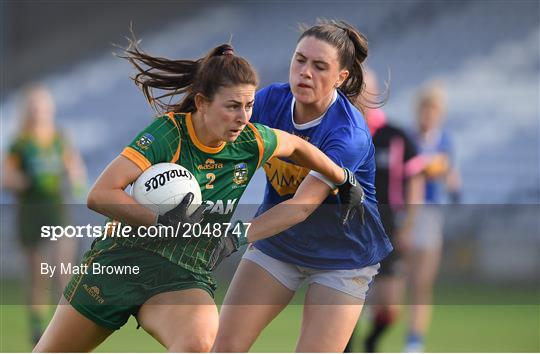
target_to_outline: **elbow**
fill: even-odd
[[[296,223],[300,223],[305,221],[313,212],[317,207],[318,206],[312,205],[301,204],[299,209],[297,213],[295,214],[297,218]]]
[[[86,203],[88,208],[92,210],[97,211],[99,203],[99,192],[94,189],[96,188],[92,188],[89,193],[87,197],[87,201]]]

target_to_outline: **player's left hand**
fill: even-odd
[[[353,218],[357,211],[363,226],[365,222],[364,217],[364,209],[363,204],[365,199],[365,195],[362,187],[352,172],[348,169],[344,167],[345,180],[342,184],[338,185],[338,192],[342,206],[341,207],[341,221],[343,225]]]
[[[235,252],[240,248],[248,243],[247,239],[246,230],[244,223],[238,220],[232,224],[227,233],[222,237],[220,237],[218,245],[214,249],[211,254],[208,266],[208,270],[211,271],[215,269],[223,260],[228,257]]]

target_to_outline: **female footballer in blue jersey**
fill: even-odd
[[[319,174],[305,169],[288,159],[276,158],[268,160],[264,167],[267,177],[267,183],[264,201],[255,219],[273,225],[277,236],[253,243],[245,253],[228,291],[221,310],[219,330],[214,349],[218,352],[246,352],[261,332],[285,307],[303,282],[309,285],[306,293],[301,332],[295,350],[302,352],[341,352],[345,347],[361,312],[369,284],[378,271],[380,262],[392,249],[380,220],[374,188],[375,164],[373,143],[362,113],[353,105],[364,86],[363,62],[367,56],[367,39],[352,26],[344,22],[331,21],[318,24],[305,30],[300,37],[291,61],[289,84],[273,84],[259,91],[256,96],[252,120],[303,138],[319,148],[337,164],[353,172],[365,192],[364,212],[362,217],[352,218],[348,223],[342,224],[337,206],[340,197],[332,194],[333,184]],[[278,203],[286,203],[297,206],[299,211],[278,220],[265,210]]]

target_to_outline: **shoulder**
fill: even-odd
[[[180,127],[186,125],[186,115],[171,112],[154,118],[136,137],[132,143],[133,147],[138,147],[144,150],[155,149],[157,145],[166,148],[173,146],[177,146],[182,135]]]
[[[255,121],[261,122],[275,127],[276,122],[282,120],[278,118],[290,112],[290,106],[293,98],[289,84],[278,83],[274,83],[258,91],[255,97],[252,119]]]
[[[154,134],[156,138],[160,137],[164,137],[172,135],[178,135],[179,130],[180,126],[185,125],[186,118],[186,114],[182,113],[176,113],[170,112],[159,116],[155,117],[146,130],[150,133]]]
[[[263,124],[257,123],[248,123],[238,138],[231,144],[239,149],[244,149],[251,150],[255,147],[260,150],[264,150],[269,147],[271,148],[276,146],[278,142],[278,137],[274,129]]]
[[[257,91],[257,95],[261,94],[264,95],[271,95],[275,96],[286,95],[290,93],[291,93],[290,86],[288,83],[273,83]]]
[[[233,144],[236,144],[248,142],[255,142],[265,140],[269,135],[275,137],[276,134],[273,129],[264,124],[258,123],[253,123],[249,122],[246,126],[240,135]]]
[[[338,138],[357,140],[358,139],[367,141],[371,141],[371,135],[365,119],[363,115],[342,93],[338,91],[338,97],[335,103],[329,108],[326,119],[328,123],[332,126],[332,135],[336,134]]]
[[[30,140],[23,135],[17,137],[12,141],[8,147],[8,151],[13,154],[21,152],[24,148],[30,144]]]
[[[369,131],[366,120],[362,113],[350,102],[348,98],[338,91],[338,96],[335,103],[330,107],[328,111],[328,116],[333,119],[331,120],[335,123],[342,125],[350,126],[352,128],[357,128],[363,130]]]
[[[274,83],[261,89],[257,92],[255,100],[255,104],[262,103],[266,103],[270,101],[275,104],[277,102],[284,101],[288,99],[288,98],[292,98],[292,94],[288,83]]]

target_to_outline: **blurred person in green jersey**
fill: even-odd
[[[64,291],[64,296],[44,335],[34,350],[39,352],[66,351],[76,352],[92,350],[134,315],[140,326],[171,352],[206,352],[211,349],[218,329],[218,313],[214,300],[215,282],[210,272],[222,258],[244,244],[268,237],[297,223],[299,215],[307,215],[309,205],[313,203],[308,196],[296,204],[284,203],[277,205],[265,214],[253,220],[248,232],[242,223],[237,234],[219,226],[229,222],[245,189],[256,169],[273,156],[287,157],[302,165],[319,172],[334,183],[341,198],[344,216],[361,206],[363,190],[349,171],[335,164],[318,149],[296,136],[258,124],[249,124],[258,79],[255,71],[245,59],[235,55],[232,46],[225,44],[214,48],[204,57],[197,60],[173,60],[151,56],[142,52],[133,41],[123,56],[134,65],[138,72],[134,80],[154,107],[165,113],[157,118],[134,139],[105,169],[89,193],[87,206],[115,221],[137,227],[212,225],[211,237],[192,235],[175,239],[134,237],[122,238],[111,236],[94,242],[92,249],[85,254],[82,264],[92,269],[85,274],[75,274]],[[190,192],[177,207],[160,216],[136,202],[124,189],[152,165],[163,162],[177,163],[191,171],[201,187],[203,202],[191,215],[187,212],[194,195]],[[137,266],[139,270],[126,274],[103,274],[93,272],[95,265],[121,267]],[[178,94],[184,94],[179,102],[173,100]],[[154,94],[154,89],[161,90],[160,95]]]
[[[79,154],[57,127],[54,120],[55,106],[52,94],[42,85],[32,85],[26,92],[23,105],[19,132],[9,147],[3,170],[3,187],[15,193],[17,202],[17,230],[20,243],[24,251],[28,264],[29,284],[26,288],[29,307],[32,340],[37,344],[43,329],[42,324],[47,308],[47,277],[40,274],[40,264],[46,261],[48,251],[45,239],[41,237],[41,225],[65,225],[65,216],[64,203],[66,195],[63,191],[65,176],[69,179],[75,195],[79,195],[83,192],[86,180],[85,167]],[[75,258],[76,243],[71,240],[60,240],[54,247],[54,263],[69,262]],[[61,287],[65,286],[68,280],[65,276],[59,278]]]

